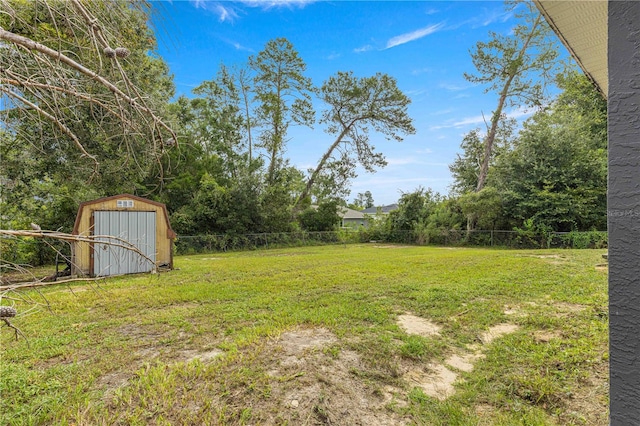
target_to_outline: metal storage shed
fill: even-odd
[[[105,276],[147,272],[163,267],[173,268],[172,243],[176,236],[170,225],[168,214],[164,204],[128,194],[121,194],[81,203],[77,215],[73,231],[73,235],[92,236],[107,235],[123,239],[132,244],[154,263],[134,252],[124,248],[100,243],[100,241],[109,242],[109,238],[97,238],[95,243],[75,242],[72,248],[72,276]]]

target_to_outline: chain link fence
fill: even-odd
[[[286,233],[232,234],[180,236],[175,241],[176,254],[191,254],[229,251],[252,250],[283,247],[310,246],[329,244],[378,243],[389,243],[421,245],[464,247],[498,247],[522,249],[561,248],[607,248],[607,231],[571,232],[554,232],[542,234],[518,231],[484,230],[465,231],[461,230],[402,231],[386,231],[361,229],[359,230],[345,230],[321,232],[308,232],[302,231]]]

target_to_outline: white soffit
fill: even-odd
[[[600,0],[567,1],[551,0],[534,0],[536,5],[549,24],[560,38],[588,77],[596,84],[605,97],[608,95],[608,64],[607,60],[608,18],[608,2]]]

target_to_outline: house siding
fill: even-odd
[[[608,190],[609,272],[610,356],[610,411],[611,425],[638,425],[640,417],[640,194],[640,39],[640,2],[630,1],[609,1],[608,44],[609,87],[608,108],[609,113],[608,124],[609,175]]]

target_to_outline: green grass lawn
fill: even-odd
[[[130,276],[41,290],[52,309],[40,308],[13,320],[30,341],[14,340],[13,331],[4,325],[0,330],[0,424],[157,425],[243,424],[334,425],[608,425],[608,329],[606,268],[602,266],[602,250],[545,250],[529,251],[388,246],[369,244],[299,248],[177,257],[175,271],[154,275]],[[437,328],[438,332],[414,332],[398,322],[402,318],[414,318]],[[22,312],[28,306],[5,298],[3,304],[13,303]],[[28,296],[41,301],[33,290]]]

